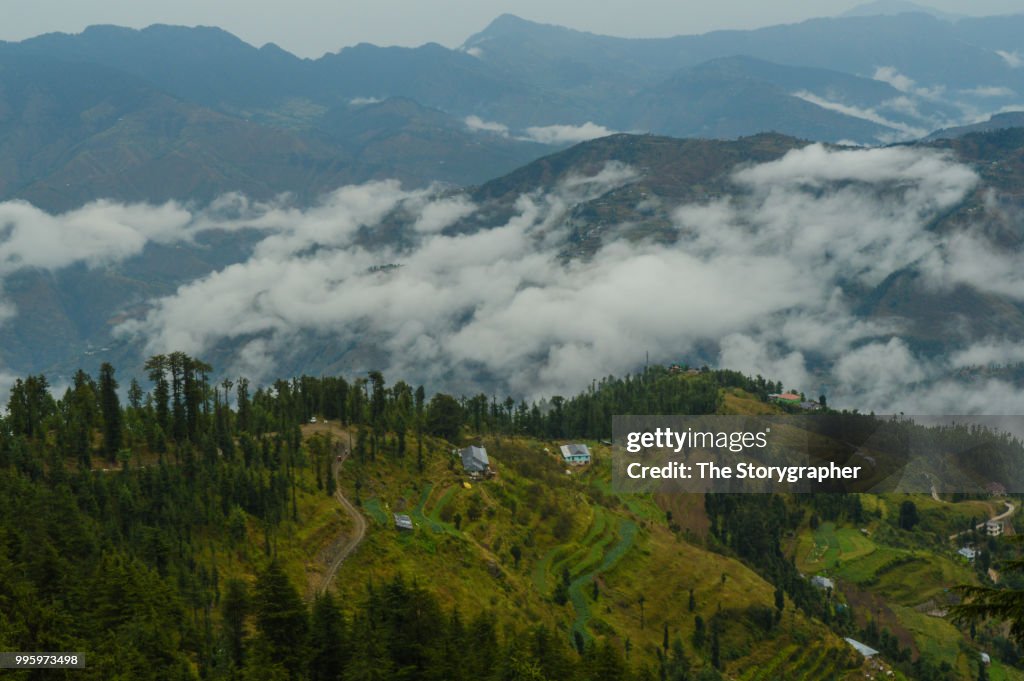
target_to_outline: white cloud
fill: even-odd
[[[475,115],[470,115],[463,120],[468,129],[475,131],[495,133],[503,137],[509,137],[509,129],[506,125],[496,122],[486,121]]]
[[[917,102],[913,97],[902,95],[885,100],[879,104],[879,108],[892,111],[900,114],[923,120],[924,117],[920,113]]]
[[[966,94],[978,97],[993,98],[1004,98],[1016,96],[1016,93],[1011,89],[1007,87],[995,86],[980,86],[962,91]]]
[[[525,139],[551,145],[574,144],[585,141],[614,134],[615,131],[589,121],[579,126],[569,125],[555,125],[530,127],[525,130]]]
[[[369,105],[379,103],[382,101],[380,98],[374,97],[357,97],[349,99],[349,105],[356,107]]]
[[[877,68],[873,76],[874,80],[885,82],[901,92],[914,92],[916,83],[910,78],[900,73],[896,68],[888,66],[882,66]]]
[[[311,211],[227,203],[231,229],[246,223],[268,231],[249,260],[183,286],[176,294],[158,301],[147,317],[124,324],[120,331],[146,340],[149,352],[178,348],[198,355],[228,338],[239,344],[235,365],[270,374],[275,358],[295,347],[304,332],[334,337],[338,347],[372,347],[375,364],[390,373],[459,391],[497,382],[511,393],[536,396],[575,391],[595,376],[630,371],[648,350],[654,357],[684,357],[698,347],[717,343],[720,364],[775,377],[801,388],[815,382],[808,360],[823,361],[859,392],[846,392],[851,400],[871,387],[870,359],[880,354],[916,382],[920,372],[905,345],[889,340],[899,326],[856,319],[839,285],[842,280],[874,285],[899,268],[911,266],[936,250],[936,239],[925,227],[933,216],[955,204],[978,182],[973,172],[939,154],[908,148],[835,151],[813,144],[772,162],[742,169],[733,175],[742,192],[733,200],[681,207],[675,214],[680,239],[673,245],[611,241],[586,262],[558,260],[567,238],[565,219],[575,205],[638,178],[635,169],[610,163],[593,176],[570,176],[550,192],[519,197],[515,215],[507,222],[471,234],[443,235],[440,230],[477,209],[465,196],[433,198],[426,192],[405,192],[391,182],[341,189]],[[359,225],[371,229],[381,217],[397,207],[412,214],[411,247],[369,250],[355,241]],[[372,265],[395,262],[403,266],[386,272],[371,271]]]
[[[80,261],[93,266],[116,262],[140,253],[148,241],[163,243],[190,239],[192,215],[188,210],[173,202],[158,206],[143,204],[122,204],[102,200],[90,203],[78,209],[57,215],[51,215],[25,202],[13,201],[0,203],[0,278],[23,268],[58,269]]]
[[[955,368],[980,367],[997,366],[1024,362],[1024,344],[1015,341],[990,339],[972,345],[951,355],[950,360],[950,365]]]
[[[150,241],[188,240],[204,230],[254,228],[262,232],[250,258],[183,285],[174,294],[153,301],[148,314],[121,324],[116,333],[139,341],[148,352],[227,353],[227,370],[268,379],[308,344],[328,341],[353,366],[382,368],[388,375],[455,392],[486,390],[531,397],[575,392],[595,377],[634,370],[648,351],[654,360],[717,357],[719,365],[767,376],[816,395],[824,383],[833,404],[879,411],[936,408],[955,395],[951,373],[964,365],[1016,362],[1023,352],[1011,341],[964,342],[946,357],[922,357],[901,336],[903,321],[861,319],[846,290],[869,290],[897,271],[922,271],[921,282],[939,292],[961,283],[1004,296],[1024,298],[1024,261],[994,247],[971,228],[939,236],[929,226],[977,187],[976,173],[941,153],[913,147],[837,150],[814,144],[732,173],[733,197],[680,207],[670,213],[677,240],[637,241],[608,239],[588,260],[567,260],[575,206],[640,178],[635,168],[611,162],[591,176],[571,175],[554,187],[518,197],[512,217],[472,233],[445,234],[443,230],[478,210],[487,215],[464,194],[404,190],[390,181],[343,187],[310,208],[297,209],[286,199],[255,203],[239,195],[227,195],[203,209],[97,204],[89,214],[49,216],[23,204],[3,204],[10,225],[0,241],[0,267],[61,267],[74,262],[105,263],[137,253]],[[400,239],[372,247],[374,230],[406,220]],[[1004,383],[974,383],[1003,396]],[[978,396],[978,410],[993,403]]]
[[[925,270],[926,275],[933,285],[945,289],[958,284],[967,284],[981,290],[999,294],[1017,300],[1024,300],[1024,257],[1019,252],[1011,251],[995,246],[984,237],[970,232],[963,232],[947,237],[941,249],[932,253]]]
[[[930,414],[934,415],[953,414],[978,414],[1019,416],[1024,413],[1024,391],[1009,382],[996,379],[977,379],[967,381],[941,380],[911,391],[904,390],[889,400],[888,412],[902,411],[908,414]],[[1013,425],[1019,426],[1019,422],[1015,419]],[[1024,433],[1017,433],[1018,437],[1024,437]]]
[[[1024,57],[1018,51],[1008,52],[1010,51],[997,50],[996,52],[1006,63],[1006,64],[1012,68],[1021,68],[1024,64]]]
[[[806,368],[803,354],[796,351],[786,353],[778,348],[770,347],[760,340],[744,334],[731,334],[722,339],[720,346],[719,365],[751,375],[761,375],[776,380],[780,380],[787,386],[807,386],[810,382],[810,376]]]
[[[838,384],[837,397],[855,400],[864,405],[874,405],[875,411],[889,412],[897,408],[898,400],[893,399],[912,391],[913,385],[924,380],[928,374],[922,363],[910,350],[902,339],[892,338],[887,341],[870,343],[843,354],[835,363],[832,374]],[[898,411],[907,411],[901,407]]]
[[[876,67],[873,79],[887,83],[896,89],[907,94],[913,94],[928,99],[940,99],[945,92],[945,87],[940,85],[931,88],[921,87],[914,80],[898,71],[895,67],[887,66]]]
[[[476,207],[463,195],[450,198],[432,201],[423,206],[419,213],[413,228],[418,232],[438,232],[473,213]]]
[[[901,133],[903,138],[915,138],[924,136],[929,132],[927,129],[908,125],[904,123],[887,118],[878,113],[875,109],[858,107],[827,100],[807,91],[792,92],[793,96],[823,108],[885,126]]]
[[[480,363],[494,371],[543,354],[545,338],[536,321],[550,317],[548,310],[564,311],[557,300],[582,295],[576,289],[583,281],[554,264],[546,237],[554,218],[575,202],[635,177],[629,170],[613,164],[593,178],[570,177],[557,194],[520,200],[518,215],[506,225],[468,235],[442,236],[436,231],[474,208],[465,198],[441,199],[423,204],[423,195],[405,192],[389,182],[346,189],[314,212],[292,213],[276,208],[248,218],[248,223],[264,228],[275,222],[279,225],[257,246],[253,258],[182,287],[176,295],[162,300],[147,318],[123,325],[122,332],[148,337],[150,350],[171,346],[198,354],[225,337],[259,336],[258,340],[242,342],[238,366],[263,367],[303,330],[337,334],[348,342],[377,343],[396,363],[416,372],[447,372],[466,362]],[[401,205],[419,206],[417,247],[409,253],[367,250],[354,244],[355,224],[371,223],[389,208]],[[370,271],[372,265],[398,261],[403,267],[384,273]],[[581,358],[579,364],[597,371],[600,357]],[[571,306],[575,310],[593,308],[597,302],[588,298]],[[325,224],[334,225],[333,239],[322,233]],[[514,379],[520,389],[532,392],[535,387]],[[603,357],[599,342],[587,352]],[[509,310],[523,313],[519,324]],[[312,242],[321,247],[310,253]]]

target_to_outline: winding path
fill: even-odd
[[[353,521],[354,532],[342,545],[336,556],[321,577],[320,583],[317,589],[317,594],[322,594],[333,584],[335,576],[345,559],[350,556],[364,539],[367,527],[367,523],[364,517],[344,495],[339,481],[334,497]],[[349,454],[349,450],[345,446],[345,451],[341,456],[341,460],[335,460],[331,467],[331,473],[337,481],[342,466]]]
[[[1004,501],[1007,510],[1000,514],[992,517],[986,521],[983,521],[977,524],[974,529],[981,529],[987,522],[996,521],[1001,521],[1009,517],[1014,513],[1016,509],[1015,505],[1008,501]],[[959,536],[974,531],[972,530],[965,530],[960,532],[954,533],[949,536],[949,541],[954,541]]]

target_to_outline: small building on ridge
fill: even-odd
[[[566,464],[577,465],[584,465],[591,463],[591,454],[586,444],[567,444],[560,447],[563,460]]]

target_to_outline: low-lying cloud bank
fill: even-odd
[[[601,125],[589,121],[581,125],[555,125],[530,127],[526,129],[525,139],[551,145],[573,144],[610,135],[617,132]]]
[[[614,134],[616,131],[590,121],[580,125],[562,124],[529,127],[520,133],[513,135],[508,126],[498,122],[484,120],[478,116],[472,115],[464,118],[464,123],[470,131],[495,134],[505,138],[513,137],[518,140],[557,146],[574,144]]]
[[[833,403],[877,411],[1022,413],[1022,392],[1002,380],[958,380],[953,374],[961,367],[1021,361],[1024,345],[1010,339],[951,339],[947,355],[922,357],[902,338],[899,320],[858,317],[848,291],[872,289],[896,271],[915,270],[929,289],[940,294],[961,283],[1014,300],[1024,299],[1024,262],[1019,254],[1000,252],[971,230],[942,238],[927,228],[933,218],[960,203],[979,182],[973,171],[936,152],[909,148],[834,150],[813,144],[777,160],[735,172],[736,196],[677,208],[670,214],[679,237],[673,244],[610,239],[587,261],[561,259],[570,235],[564,219],[575,205],[638,179],[640,171],[614,162],[592,177],[573,176],[546,192],[520,196],[511,220],[474,233],[450,233],[449,227],[479,209],[466,196],[404,191],[395,181],[340,188],[314,207],[300,210],[284,202],[254,203],[234,194],[194,212],[179,206],[122,206],[103,202],[60,216],[47,216],[24,204],[0,204],[7,227],[0,235],[0,277],[19,267],[59,267],[76,262],[104,265],[137,254],[147,241],[188,240],[204,230],[252,228],[264,231],[250,258],[181,286],[174,295],[155,300],[147,316],[122,323],[114,333],[142,344],[147,353],[180,350],[199,356],[228,342],[234,346],[232,372],[270,379],[297,347],[327,339],[336,348],[372,351],[383,363],[353,369],[380,368],[392,377],[424,383],[433,389],[534,397],[575,392],[597,377],[637,370],[647,352],[656,361],[693,361],[703,356],[718,365],[782,380],[815,397],[823,386]],[[371,247],[373,232],[397,214],[408,224],[400,246]]]

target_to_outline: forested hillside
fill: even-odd
[[[708,495],[619,495],[612,492],[606,446],[612,413],[750,413],[779,411],[764,399],[782,384],[729,371],[671,371],[655,366],[634,377],[604,379],[579,395],[531,402],[433,394],[399,381],[389,386],[378,371],[356,379],[306,376],[255,389],[245,378],[212,385],[210,365],[180,352],[149,359],[148,386],[119,386],[113,366],[104,363],[95,378],[80,370],[62,396],[54,397],[43,375],[16,381],[0,429],[0,650],[75,650],[86,654],[86,670],[45,672],[45,678],[105,679],[675,679],[757,678],[767,668],[786,678],[858,678],[866,666],[840,638],[852,634],[880,647],[895,674],[920,679],[954,678],[970,661],[940,661],[927,635],[907,644],[899,627],[837,592],[823,592],[806,579],[805,537],[846,522],[870,526],[879,544],[911,546],[914,558],[890,563],[886,576],[922,560],[939,561],[941,538],[909,532],[918,521],[940,535],[967,518],[923,510],[914,522],[879,511],[894,500],[866,495]],[[321,595],[318,588],[333,540],[352,530],[333,496],[340,489],[369,521],[368,535]],[[450,449],[465,443],[485,443],[497,472],[495,479],[468,483]],[[568,437],[590,442],[598,461],[568,475],[548,449]],[[414,532],[397,533],[388,510],[412,516]],[[11,678],[44,678],[42,672],[22,671]],[[979,579],[962,570],[953,574],[972,583]],[[857,588],[870,593],[872,582],[861,578]],[[1018,659],[1011,643],[1001,657]]]

